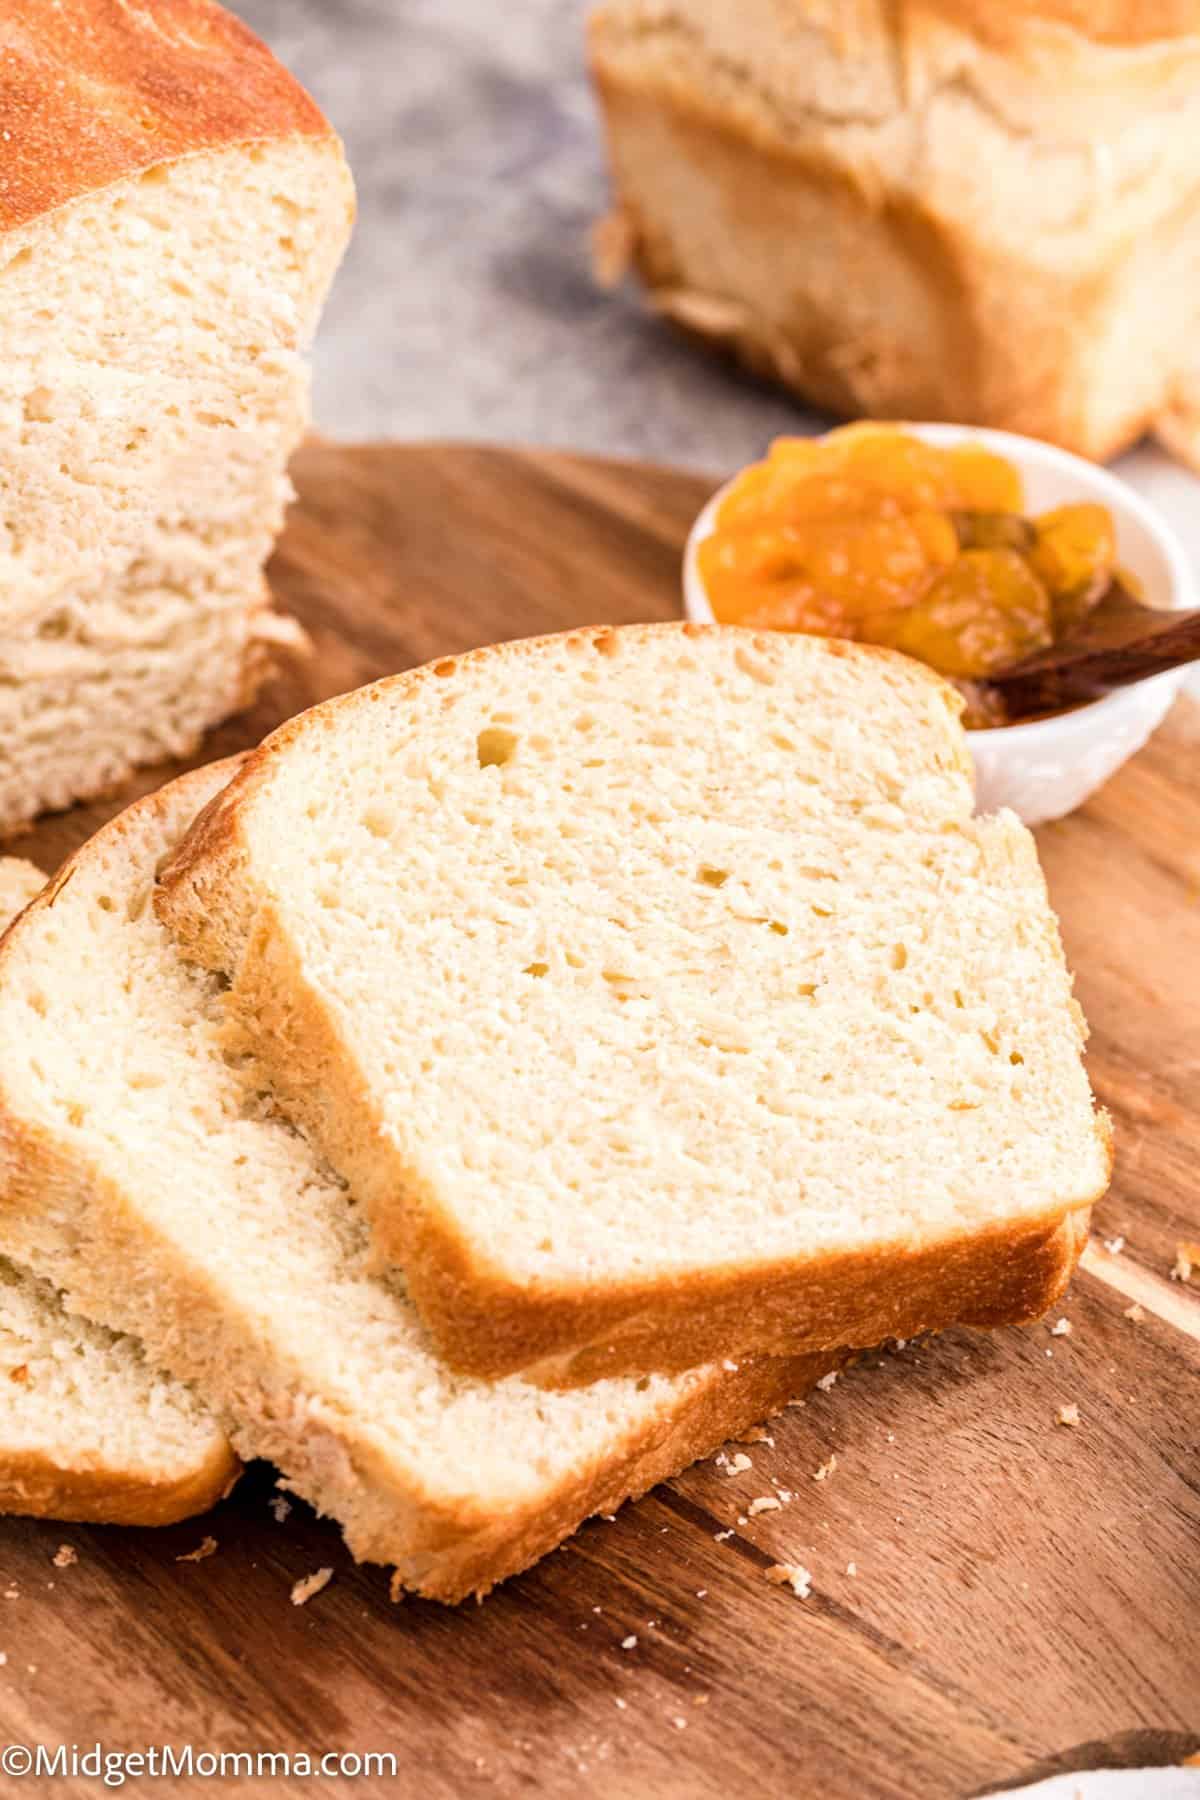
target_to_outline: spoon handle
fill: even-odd
[[[1117,605],[1097,614],[1077,643],[1065,642],[990,678],[1001,693],[1012,716],[1026,716],[1092,700],[1103,693],[1200,659],[1200,609],[1172,612],[1129,605]]]

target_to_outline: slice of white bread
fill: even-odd
[[[1039,1315],[1067,1281],[1110,1166],[1106,1121],[1095,1113],[1080,1055],[1084,1035],[1031,836],[1012,815],[973,820],[968,755],[952,690],[914,661],[817,638],[667,624],[583,632],[491,648],[390,679],[313,709],[269,737],[163,870],[157,906],[186,952],[232,978],[230,1006],[292,1115],[325,1150],[370,1213],[379,1257],[401,1266],[440,1351],[456,1366],[488,1376],[523,1369],[560,1382],[740,1354],[868,1344],[960,1321],[988,1325]]]
[[[341,1522],[355,1556],[396,1564],[399,1582],[446,1601],[482,1591],[555,1545],[592,1511],[609,1511],[800,1393],[839,1359],[822,1356],[699,1369],[673,1379],[609,1380],[569,1393],[547,1393],[514,1379],[493,1385],[451,1374],[433,1352],[400,1280],[367,1274],[367,1235],[359,1211],[297,1133],[275,1116],[258,1072],[229,1050],[220,982],[180,959],[151,905],[155,869],[196,812],[234,773],[221,764],[190,774],[128,809],[78,852],[0,945],[0,1226],[4,1241],[90,1315],[138,1336],[161,1365],[191,1383],[228,1419],[238,1449],[276,1461],[291,1487]]]
[[[143,1525],[168,1524],[209,1508],[235,1481],[239,1465],[222,1430],[188,1390],[148,1368],[140,1345],[69,1313],[53,1287],[0,1255],[0,1511],[64,1520]],[[0,929],[42,889],[46,877],[29,862],[0,857]]]
[[[177,600],[196,601],[196,630],[176,636],[177,674],[161,700],[148,684],[138,697],[147,742],[100,745],[103,762],[143,761],[159,740],[178,738],[177,691],[190,673],[196,684],[189,711],[207,726],[241,703],[248,675],[204,639],[200,617],[214,596],[254,596],[289,493],[285,466],[308,418],[307,346],[350,229],[354,193],[339,141],[311,99],[246,28],[211,0],[157,0],[153,9],[79,0],[22,0],[20,26],[5,37],[0,125],[11,125],[0,192],[0,666],[18,652],[23,631],[61,637],[63,608],[89,613],[93,595],[119,595],[151,563]],[[27,769],[6,736],[0,831],[18,825],[46,803],[35,745]],[[91,743],[72,733],[61,740],[55,783],[77,795],[96,791]],[[93,738],[121,723],[96,682],[68,690],[67,705]]]

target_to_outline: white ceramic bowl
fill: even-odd
[[[1061,817],[1079,805],[1148,739],[1168,711],[1189,673],[1183,668],[1155,676],[1114,692],[1084,707],[1033,722],[967,733],[975,765],[977,805],[982,812],[1010,806],[1030,825]],[[1027,511],[1035,513],[1070,502],[1095,501],[1108,507],[1116,523],[1119,560],[1142,581],[1148,603],[1164,609],[1195,605],[1193,574],[1185,551],[1158,512],[1117,476],[1066,451],[1016,434],[949,424],[905,424],[904,429],[937,446],[977,441],[1006,457],[1021,471]],[[716,510],[730,483],[712,496],[693,525],[685,550],[683,570],[684,609],[688,619],[712,623],[714,615],[698,569],[697,546],[714,528]]]

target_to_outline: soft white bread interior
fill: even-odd
[[[261,1072],[230,1050],[220,983],[181,960],[151,906],[155,870],[195,813],[234,772],[220,765],[193,773],[127,810],[86,845],[14,927],[0,949],[0,1223],[6,1243],[69,1293],[72,1305],[142,1338],[149,1353],[226,1415],[239,1450],[275,1460],[292,1488],[341,1522],[354,1555],[395,1564],[401,1584],[449,1601],[486,1588],[554,1546],[593,1510],[609,1511],[801,1392],[838,1359],[824,1356],[699,1369],[673,1379],[606,1380],[589,1389],[550,1395],[515,1379],[494,1385],[452,1375],[433,1352],[400,1280],[369,1275],[362,1214],[302,1138],[276,1115]]]
[[[589,51],[607,132],[622,235],[658,309],[690,331],[726,344],[806,397],[837,412],[958,420],[1030,433],[1101,458],[1137,438],[1166,407],[1200,319],[1200,215],[1196,195],[1200,114],[1200,22],[1193,7],[1023,0],[610,0],[593,15]]]
[[[301,715],[267,740],[162,871],[157,906],[186,952],[231,978],[230,1008],[292,1114],[324,1149],[369,1213],[380,1260],[400,1266],[441,1351],[457,1366],[492,1376],[520,1368],[565,1381],[606,1369],[683,1368],[709,1356],[863,1345],[961,1321],[989,1324],[1037,1316],[1062,1289],[1109,1171],[1107,1123],[1096,1114],[1080,1056],[1084,1033],[1031,836],[1012,814],[975,819],[958,698],[937,676],[894,654],[816,638],[670,624],[584,632],[486,649],[381,682]]]
[[[149,1368],[139,1344],[68,1313],[54,1288],[0,1255],[0,1511],[66,1520],[145,1525],[167,1524],[207,1509],[230,1488],[239,1467],[223,1432],[189,1390]],[[44,887],[45,876],[22,858],[0,858],[0,929]]]
[[[183,586],[152,563],[142,562],[56,609],[36,627],[22,626],[0,636],[0,823],[10,827],[31,817],[111,790],[139,766],[191,754],[207,727],[251,702],[279,634],[289,631],[300,646],[306,641],[300,628],[271,610],[270,596],[260,575],[248,569],[249,587],[234,595],[195,581]]]
[[[230,646],[213,648],[203,614],[227,599],[246,637],[246,596],[254,596],[289,493],[285,466],[308,418],[307,346],[350,228],[354,197],[341,146],[313,103],[249,32],[209,0],[168,0],[154,10],[98,7],[90,0],[29,0],[20,32],[5,45],[0,114],[11,129],[14,172],[0,188],[0,662],[7,681],[29,635],[61,637],[64,612],[75,614],[85,642],[103,643],[107,621],[88,617],[158,583],[166,601],[195,602],[197,617],[175,635],[178,668],[159,712],[151,682],[142,694],[148,745],[180,739],[224,716],[244,693]],[[0,805],[0,830],[20,823],[46,802],[36,765],[23,789],[17,745]],[[93,734],[121,729],[99,682],[64,697]],[[73,792],[95,791],[85,746],[62,743],[60,774]],[[114,764],[148,751],[126,742],[101,755]],[[196,693],[183,703],[176,690],[190,671]],[[193,714],[184,731],[172,716],[182,702]]]
[[[70,595],[82,583],[126,570],[161,534],[196,535],[240,577],[262,565],[278,530],[287,494],[286,461],[308,418],[307,344],[347,233],[350,189],[336,141],[330,137],[230,148],[162,165],[3,234],[0,246],[0,628],[6,629]]]

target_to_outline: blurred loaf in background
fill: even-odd
[[[731,348],[744,362],[833,413],[948,420],[1025,432],[1103,460],[1154,427],[1174,449],[1193,453],[1200,432],[1185,382],[1200,304],[1200,6],[1185,0],[716,0],[611,0],[590,21],[590,60],[607,128],[618,209],[603,238],[610,271],[632,258],[656,308],[683,329]]]
[[[264,646],[280,633],[261,574],[289,494],[284,470],[309,416],[306,347],[350,228],[354,195],[339,141],[306,93],[246,28],[209,0],[157,0],[152,11],[99,0],[24,0],[0,47],[0,124],[5,142],[0,190],[0,832],[116,784],[136,765],[189,752],[203,731],[249,701],[265,668]]]

